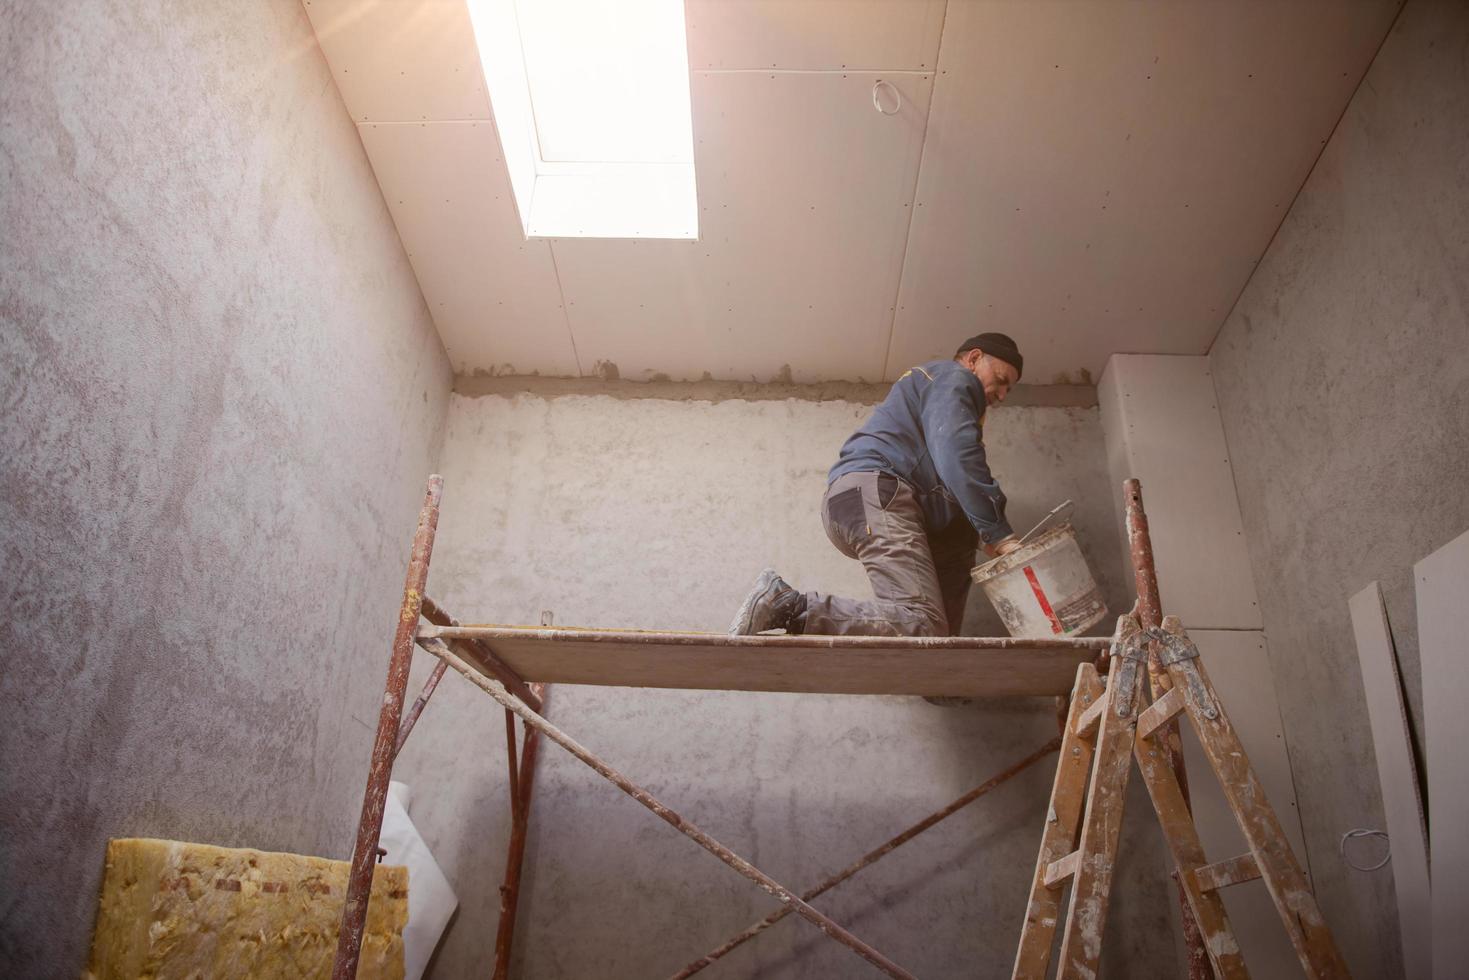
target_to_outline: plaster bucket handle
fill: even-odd
[[[1018,543],[1022,545],[1034,535],[1044,526],[1064,510],[1068,511],[1066,516],[1070,516],[1068,508],[1073,508],[1073,500],[1067,499],[1052,510],[1024,535],[1020,539]]]
[[[1073,507],[1073,502],[1070,498],[1060,504],[1046,515],[1033,527],[1017,541],[1017,546],[1022,545],[1027,541],[1058,514],[1067,509]],[[1003,556],[994,556],[973,571],[981,574],[1000,560]]]

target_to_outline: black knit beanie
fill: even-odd
[[[992,332],[980,334],[967,340],[957,349],[955,356],[959,356],[970,350],[976,349],[1009,363],[1016,369],[1018,379],[1023,370],[1023,359],[1013,339],[1003,333]]]

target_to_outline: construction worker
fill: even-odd
[[[862,561],[876,599],[855,599],[795,590],[769,567],[761,573],[730,626],[731,634],[753,634],[770,630],[829,635],[949,636],[960,629],[978,543],[992,557],[1020,547],[1005,516],[1006,498],[989,469],[981,434],[985,409],[1002,401],[1020,376],[1024,360],[1012,338],[1000,333],[984,333],[963,342],[953,359],[928,362],[903,373],[866,422],[846,441],[830,474],[821,512],[828,537],[843,554]]]

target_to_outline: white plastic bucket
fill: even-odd
[[[979,584],[1011,635],[1018,637],[1045,637],[1075,635],[1083,632],[1103,619],[1108,612],[1102,594],[1079,547],[1073,527],[1065,523],[1044,532],[1008,554],[971,570],[973,581]]]

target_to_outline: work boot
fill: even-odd
[[[751,635],[775,629],[783,629],[788,633],[801,633],[801,618],[806,611],[806,597],[781,579],[774,569],[766,568],[760,574],[750,592],[739,609],[727,632],[732,635]]]

